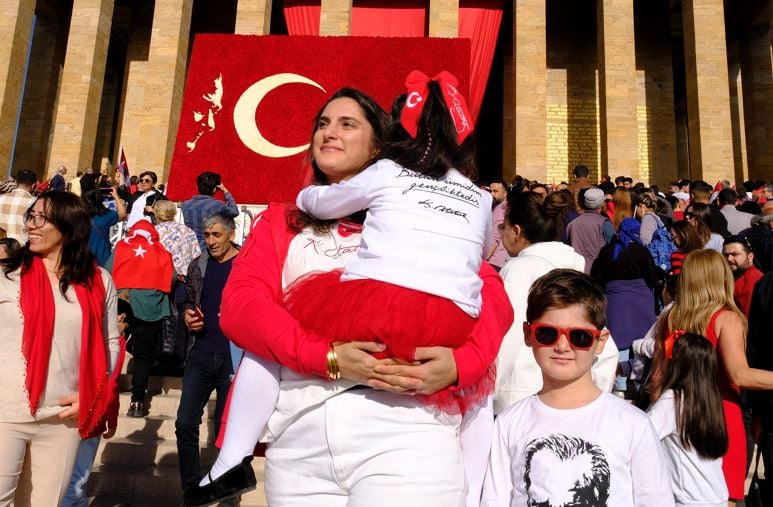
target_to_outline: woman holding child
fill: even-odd
[[[428,408],[424,396],[446,388],[467,389],[484,377],[496,354],[501,337],[511,322],[510,307],[496,273],[485,263],[481,268],[483,305],[467,342],[455,349],[444,347],[416,347],[414,364],[388,359],[377,359],[372,354],[384,351],[384,345],[372,342],[334,342],[302,327],[282,303],[284,290],[296,279],[310,272],[341,269],[360,245],[361,226],[357,218],[322,221],[288,206],[272,205],[255,225],[233,269],[223,297],[221,328],[234,342],[259,356],[281,363],[279,399],[255,401],[277,406],[267,425],[266,434],[271,443],[267,453],[266,490],[270,505],[340,506],[379,505],[464,505],[466,485],[459,440],[461,416]],[[353,89],[340,89],[317,115],[310,150],[315,183],[332,184],[349,179],[368,166],[383,147],[387,127],[385,115],[371,98]],[[231,428],[241,424],[234,409],[229,414],[226,442]],[[238,393],[242,364],[235,382],[234,399]],[[261,326],[245,326],[245,319],[266,324]],[[222,473],[212,469],[213,485]]]

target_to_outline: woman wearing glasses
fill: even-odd
[[[164,195],[154,188],[158,179],[156,173],[152,171],[145,171],[139,175],[137,192],[129,196],[123,196],[127,197],[128,205],[127,209],[128,215],[126,227],[130,228],[138,221],[144,218],[153,216],[153,205],[156,201],[166,199]]]
[[[80,439],[103,435],[109,438],[114,432],[118,406],[116,377],[110,376],[110,371],[119,371],[119,345],[115,289],[110,275],[97,266],[88,246],[90,224],[88,210],[75,194],[54,192],[39,197],[25,215],[25,224],[30,240],[16,255],[2,261],[3,273],[0,277],[0,342],[2,346],[3,367],[0,374],[0,505],[57,505],[69,481]],[[30,472],[22,472],[26,454],[31,463]],[[30,492],[28,484],[35,485]]]

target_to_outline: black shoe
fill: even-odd
[[[130,405],[129,409],[126,416],[133,418],[141,418],[145,416],[145,410],[143,402],[132,401]]]
[[[226,472],[221,476],[203,487],[196,484],[186,489],[184,493],[184,506],[189,507],[202,507],[228,499],[255,489],[257,482],[251,464],[253,456],[248,456],[243,459],[242,464],[237,465]]]

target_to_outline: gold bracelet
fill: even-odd
[[[326,356],[327,366],[327,375],[330,380],[337,380],[341,378],[339,366],[336,352],[334,346],[331,344]]]

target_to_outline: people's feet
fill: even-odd
[[[241,463],[232,468],[216,479],[204,486],[194,485],[186,489],[184,495],[184,505],[187,507],[197,507],[210,505],[228,499],[233,498],[244,493],[255,489],[257,482],[251,464],[253,456],[246,456]]]
[[[132,401],[129,408],[127,412],[127,416],[133,418],[141,418],[145,416],[145,410],[144,403],[139,401]]]

